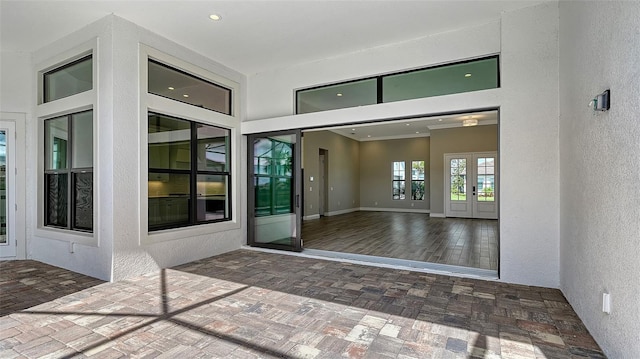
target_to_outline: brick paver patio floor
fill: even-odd
[[[245,250],[240,250],[117,283],[107,283],[32,261],[4,262],[0,265],[0,285],[3,315],[0,319],[0,358],[85,358],[151,357],[172,358],[338,358],[342,357],[359,358],[603,358],[602,352],[559,290],[515,285],[328,261]],[[28,308],[22,303],[38,304]]]

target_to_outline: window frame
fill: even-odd
[[[383,98],[384,82],[384,78],[399,75],[406,74],[428,70],[441,68],[470,63],[492,59],[496,59],[497,74],[496,75],[496,88],[501,88],[500,63],[500,53],[491,55],[440,64],[412,69],[399,71],[353,79],[320,85],[302,88],[294,90],[294,115],[327,111],[329,110],[322,110],[310,112],[300,113],[299,102],[299,94],[302,92],[326,88],[333,86],[342,85],[374,79],[377,81],[376,92],[377,104],[388,103],[395,102],[393,101],[385,102]],[[474,92],[472,91],[468,91],[466,92],[457,92],[460,93]],[[418,97],[421,98],[429,98],[427,97]],[[353,108],[351,107],[342,107],[345,108]]]
[[[140,223],[139,230],[140,245],[153,245],[163,242],[197,237],[202,236],[212,237],[223,236],[222,232],[241,229],[240,201],[241,191],[239,157],[241,152],[239,145],[242,141],[240,129],[242,112],[240,106],[242,96],[239,83],[231,80],[236,73],[224,67],[201,59],[192,63],[173,56],[142,43],[139,47],[139,92],[140,100],[138,128],[138,132],[140,147],[139,156],[139,197]],[[148,231],[148,123],[147,119],[149,111],[176,117],[183,119],[230,130],[230,139],[233,144],[230,149],[231,176],[230,211],[231,220],[155,231]],[[231,89],[232,105],[232,116],[177,101],[153,94],[148,92],[148,59],[154,59],[173,68],[183,71]]]
[[[397,200],[406,200],[407,196],[406,195],[406,161],[392,161],[392,187],[391,185],[392,192],[392,200],[396,201]],[[404,193],[399,193],[396,199],[395,196],[396,183],[400,184],[400,188],[404,188]],[[401,172],[397,172],[401,170],[396,170],[396,164],[402,163],[403,168]],[[396,179],[396,174],[402,173],[402,179]]]
[[[149,218],[147,218],[147,228],[150,233],[164,230],[195,226],[205,224],[232,221],[233,215],[231,210],[233,201],[231,197],[232,189],[232,176],[231,172],[232,164],[232,159],[230,155],[232,145],[231,130],[221,127],[189,120],[156,112],[148,111],[148,118],[153,115],[166,117],[175,120],[184,121],[189,123],[190,138],[189,137],[190,160],[190,169],[152,168],[148,165],[148,173],[188,174],[189,176],[189,191],[188,222],[181,224],[172,224],[153,226],[149,226]],[[227,171],[214,171],[202,170],[198,168],[198,144],[199,140],[197,136],[198,125],[209,126],[229,131],[226,144],[227,148],[226,155],[226,165]],[[227,180],[225,208],[225,217],[221,219],[205,220],[198,220],[197,216],[198,196],[197,188],[198,180],[198,175],[210,175],[226,177]],[[148,149],[149,143],[146,144]]]
[[[68,68],[72,66],[83,62],[90,59],[91,60],[92,68],[94,67],[93,61],[94,63],[93,53],[89,53],[81,56],[80,58],[76,59],[55,67],[42,72],[40,76],[41,76],[42,80],[42,87],[39,89],[41,101],[43,104],[48,103],[59,100],[85,92],[93,90],[95,81],[94,75],[92,71],[92,85],[90,89],[83,91],[70,95],[53,100],[48,100],[47,92],[48,78],[47,76],[55,72],[63,70]]]
[[[413,201],[424,201],[426,197],[426,166],[427,162],[424,160],[411,160],[411,169],[410,167],[411,173],[411,194],[410,199]],[[414,178],[413,171],[413,167],[415,162],[422,162],[423,166],[423,177],[422,179],[416,178]],[[423,185],[423,195],[421,199],[418,199],[414,198],[414,193],[413,189],[414,183],[422,183]]]
[[[62,169],[46,169],[47,158],[49,154],[48,149],[50,148],[46,130],[44,132],[44,143],[45,167],[43,173],[45,179],[44,194],[44,220],[43,225],[47,227],[67,230],[80,232],[93,233],[95,222],[95,216],[92,220],[92,225],[91,229],[79,227],[75,225],[76,215],[76,186],[75,186],[78,173],[91,173],[92,177],[92,211],[95,204],[93,194],[95,185],[94,182],[94,166],[90,167],[73,167],[74,153],[73,147],[74,142],[73,127],[74,116],[85,113],[91,112],[93,122],[93,110],[83,110],[85,111],[76,112],[50,118],[44,120],[45,126],[47,121],[51,121],[59,119],[66,118],[67,124],[66,157],[66,161],[67,165]],[[67,208],[67,222],[66,226],[62,226],[54,224],[48,222],[49,194],[49,188],[47,179],[49,175],[59,175],[62,174],[67,174],[67,196],[66,200]]]

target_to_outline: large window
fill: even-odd
[[[90,55],[78,60],[54,69],[43,74],[43,96],[42,98],[44,103],[60,99],[86,91],[91,90],[93,86],[92,56]]]
[[[148,182],[149,230],[155,230],[187,226],[205,223],[230,220],[230,130],[155,113],[148,113],[148,159],[149,167]]]
[[[498,55],[484,58],[452,63],[431,67],[408,71],[377,76],[335,84],[304,89],[296,91],[296,114],[299,114],[398,101],[490,89],[499,87],[499,66]]]
[[[395,200],[405,200],[405,161],[400,161],[398,162],[393,162],[392,167],[392,194],[393,192],[392,198]]]
[[[187,73],[173,68],[153,60],[148,60],[148,92],[153,94],[225,114],[231,115],[232,102],[231,90],[221,86],[202,79]]]
[[[93,111],[86,111],[49,119],[44,121],[45,134],[45,217],[44,224],[48,226],[89,232],[93,231]]]
[[[412,165],[411,170],[412,174],[411,183],[411,200],[424,200],[425,196],[425,161],[412,161]]]

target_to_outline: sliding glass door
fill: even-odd
[[[301,135],[299,130],[248,135],[248,244],[252,246],[297,251],[302,251],[301,231]]]

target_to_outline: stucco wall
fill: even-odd
[[[500,239],[501,249],[501,281],[551,287],[559,287],[558,255],[559,251],[558,118],[558,3],[550,3],[503,14],[501,21],[364,51],[256,75],[249,78],[248,121],[242,123],[243,132],[247,133],[298,127],[331,125],[430,114],[448,113],[476,109],[500,108],[501,203]],[[297,88],[338,81],[376,74],[486,55],[501,53],[501,71],[502,88],[466,93],[293,116],[293,90]],[[539,196],[542,191],[549,194],[545,197]]]
[[[640,2],[560,2],[560,221],[561,225],[560,268],[561,289],[589,330],[608,356],[612,358],[640,358],[640,221],[639,193],[637,181],[640,177],[640,169],[637,165],[640,152]],[[607,89],[611,89],[611,109],[607,112],[595,112],[587,106],[593,96]],[[611,314],[607,315],[601,311],[603,291],[611,294]]]

